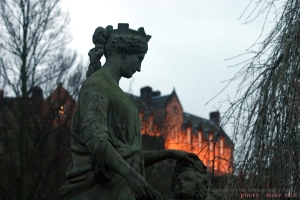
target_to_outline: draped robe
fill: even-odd
[[[60,194],[66,199],[79,200],[133,200],[135,199],[123,177],[107,168],[105,164],[105,147],[109,142],[127,163],[135,170],[144,177],[144,162],[142,146],[142,139],[140,131],[140,119],[138,111],[136,107],[133,103],[124,93],[113,79],[100,69],[85,81],[81,88],[75,113],[72,120],[71,131],[72,136],[71,143],[71,150],[72,160],[66,172],[67,181],[60,189]]]

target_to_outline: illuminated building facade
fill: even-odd
[[[219,112],[210,112],[210,119],[205,119],[185,112],[174,89],[170,95],[161,96],[159,91],[152,91],[151,87],[148,86],[141,89],[141,93],[140,97],[129,94],[128,95],[135,104],[138,107],[141,119],[141,132],[146,140],[145,143],[149,142],[149,137],[159,137],[163,139],[163,149],[176,149],[183,150],[197,154],[199,157],[208,168],[209,172],[214,171],[214,175],[218,176],[230,173],[232,172],[233,154],[234,144],[232,141],[220,126],[220,116]],[[152,139],[151,145],[149,145],[148,149],[156,149],[160,147],[154,144]]]

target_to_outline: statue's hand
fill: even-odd
[[[132,168],[125,178],[130,189],[134,195],[136,199],[137,200],[155,200],[157,195],[158,195],[158,192],[155,191],[149,183],[147,183],[143,176],[142,176],[134,170]]]
[[[184,161],[182,160],[190,162],[191,164],[195,164],[194,158],[195,159],[199,159],[197,155],[193,153],[186,152],[181,150],[172,150],[171,153],[171,157],[176,160],[179,161]]]

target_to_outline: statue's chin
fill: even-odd
[[[193,199],[193,196],[190,194],[186,194],[183,192],[178,192],[176,195],[178,199],[187,199],[185,200]]]
[[[128,79],[132,77],[132,74],[123,74],[122,78],[123,77]]]

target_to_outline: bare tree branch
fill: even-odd
[[[300,87],[299,83],[300,77],[300,71],[299,67],[300,59],[299,52],[300,48],[300,2],[297,0],[292,0],[280,2],[273,0],[257,0],[255,4],[254,8],[246,18],[247,22],[250,22],[262,14],[266,14],[264,25],[269,17],[271,10],[279,17],[273,29],[264,40],[260,44],[260,48],[248,62],[244,63],[239,71],[232,80],[242,79],[238,87],[237,98],[231,103],[231,107],[226,111],[223,123],[232,123],[234,126],[234,138],[238,147],[235,151],[235,173],[231,180],[225,180],[224,187],[229,188],[252,188],[269,189],[273,188],[280,189],[291,189],[296,192],[300,192],[299,184],[300,180],[299,172],[300,162],[300,115]],[[224,196],[225,199],[233,198],[232,193]]]
[[[71,37],[67,31],[67,27],[69,20],[69,15],[60,9],[60,0],[0,0],[0,6],[0,74],[1,86],[11,97],[0,97],[0,130],[6,130],[0,132],[0,145],[5,151],[0,160],[0,198],[11,199],[59,199],[58,187],[63,184],[66,165],[68,161],[69,135],[68,135],[71,117],[75,104],[75,99],[83,80],[82,65],[78,60],[76,52],[65,49]],[[72,96],[60,86],[69,86]],[[67,110],[60,115],[58,111],[62,108]],[[45,99],[54,91],[55,95]]]

